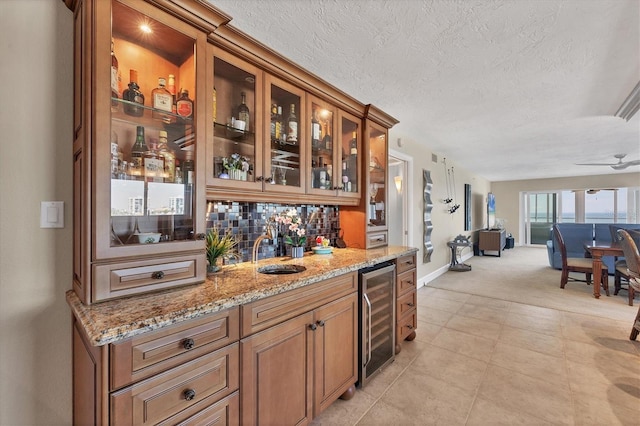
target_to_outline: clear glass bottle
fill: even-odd
[[[173,105],[173,97],[166,87],[166,81],[162,76],[158,80],[158,86],[152,90],[152,105],[154,109],[152,113],[152,118],[169,122],[169,115],[163,113],[171,113]]]
[[[277,106],[274,102],[271,106],[270,125],[270,133],[271,141],[273,142],[278,141],[277,128]]]
[[[317,118],[317,110],[314,110],[312,116],[311,122],[312,146],[313,149],[317,149],[319,147],[321,135],[321,127],[320,123]]]
[[[164,173],[163,177],[165,182],[172,183],[175,181],[175,167],[176,169],[175,160],[175,151],[169,149],[168,144],[167,132],[163,130],[159,132],[158,151],[160,155],[164,160]]]
[[[131,161],[130,165],[131,173],[132,178],[138,180],[143,176],[143,160],[144,154],[148,149],[145,140],[145,130],[143,126],[137,126],[136,131],[136,138],[135,142],[132,147],[131,152]]]
[[[156,140],[152,139],[149,144],[149,149],[144,153],[143,157],[144,173],[145,181],[150,182],[163,182],[164,168],[164,160],[159,153]]]
[[[286,140],[286,133],[283,120],[282,107],[278,105],[277,110],[277,129],[279,128],[279,132],[278,141],[282,142],[283,144]]]
[[[238,107],[237,112],[238,120],[244,121],[245,125],[244,130],[248,132],[250,129],[250,111],[246,103],[246,96],[245,92],[241,92],[241,103]]]
[[[297,117],[295,113],[295,104],[290,104],[290,112],[287,121],[287,132],[286,141],[289,143],[296,144],[298,141],[298,121]]]
[[[137,82],[138,80],[138,75],[136,70],[130,69],[130,82],[127,89],[123,90],[123,100],[128,101],[124,106],[124,112],[129,115],[139,117],[144,114],[144,108],[137,105],[144,105],[145,99],[144,95],[143,95]]]
[[[323,124],[324,131],[323,132],[324,135],[321,143],[321,147],[328,150],[331,150],[333,145],[332,144],[331,127],[329,123],[329,120],[325,120]]]
[[[112,37],[111,44],[111,83],[110,81],[111,89],[111,95],[112,99],[111,104],[111,112],[118,112],[119,101],[114,100],[119,98],[119,93],[118,60],[114,51],[114,40]]]

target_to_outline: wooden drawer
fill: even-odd
[[[164,289],[182,285],[204,282],[206,275],[206,258],[204,253],[166,258],[151,259],[140,261],[93,266],[93,288],[92,301],[94,302],[136,294]]]
[[[399,322],[402,316],[403,317],[413,310],[414,312],[416,309],[416,291],[414,290],[403,295],[397,298],[396,305],[396,314]]]
[[[417,325],[417,316],[416,311],[410,313],[403,317],[398,317],[396,325],[396,342],[399,343],[402,341],[414,331]]]
[[[397,273],[399,274],[408,270],[416,268],[416,258],[415,254],[398,257],[396,261],[397,269]]]
[[[239,414],[239,390],[232,394],[199,412],[185,420],[177,424],[177,426],[199,426],[203,425],[212,426],[221,426],[240,425]],[[169,419],[158,426],[167,426],[176,424],[173,419]]]
[[[114,390],[179,365],[239,340],[239,308],[235,307],[227,310],[177,324],[144,334],[110,345],[111,371],[110,388]]]
[[[415,269],[407,271],[397,275],[396,280],[396,294],[398,298],[405,293],[416,290],[416,271]]]
[[[241,307],[241,337],[245,337],[254,333],[260,331],[318,307],[358,290],[358,282],[357,271],[346,274],[277,295],[246,304]]]
[[[377,247],[386,246],[388,239],[388,234],[385,230],[381,232],[369,233],[367,235],[367,249]]]
[[[239,388],[239,342],[214,352],[207,354],[168,371],[113,393],[110,398],[110,422],[115,425],[153,425],[163,422],[174,424],[188,419]]]

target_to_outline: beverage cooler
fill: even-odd
[[[358,386],[363,387],[373,377],[386,366],[395,360],[395,329],[394,325],[395,311],[395,265],[391,262],[385,262],[366,269],[361,269],[359,275],[359,328],[360,332],[359,339],[359,377]]]

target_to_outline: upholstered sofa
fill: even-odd
[[[640,229],[640,224],[611,224],[571,223],[559,223],[558,226],[562,234],[566,245],[568,257],[584,257],[585,252],[583,244],[587,241],[594,241],[611,242],[613,234],[619,229]],[[562,270],[562,261],[560,252],[557,241],[554,237],[553,233],[553,229],[550,229],[550,236],[547,242],[548,257],[550,266],[556,269]],[[603,262],[607,267],[611,276],[615,273],[614,258],[610,256],[604,256]]]

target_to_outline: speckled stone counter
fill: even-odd
[[[301,259],[281,258],[264,259],[255,264],[249,262],[224,266],[221,271],[209,276],[206,282],[170,290],[89,305],[84,305],[71,289],[66,295],[68,303],[93,345],[100,346],[179,322],[247,303],[263,298],[308,285],[316,282],[417,252],[416,248],[395,246],[367,250],[350,248],[336,249],[330,255],[317,255],[308,253]],[[273,264],[290,264],[306,266],[306,271],[289,275],[271,275],[259,273],[257,268]]]

